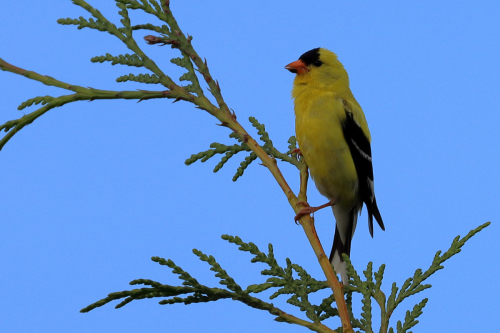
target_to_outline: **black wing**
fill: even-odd
[[[350,111],[346,110],[346,118],[342,125],[344,137],[349,147],[354,163],[358,177],[360,197],[366,205],[368,214],[369,230],[372,237],[373,237],[373,218],[374,216],[382,230],[385,230],[381,215],[377,206],[374,190],[374,182],[372,161],[371,152],[371,146],[369,141],[362,129],[354,119],[353,115]]]

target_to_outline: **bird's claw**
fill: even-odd
[[[300,224],[298,222],[303,216],[311,214],[319,210],[329,206],[334,206],[335,202],[336,201],[332,200],[327,203],[323,205],[316,207],[311,207],[307,202],[303,202],[301,201],[297,202],[297,205],[301,205],[305,206],[304,208],[300,210],[294,218],[295,224]]]
[[[300,158],[302,155],[300,148],[295,148],[297,149],[292,150],[290,154],[291,154],[291,155],[296,153],[297,154],[297,158]]]
[[[302,209],[301,209],[294,218],[295,223],[298,225],[299,223],[300,218],[304,217],[302,216],[308,215],[314,212],[313,207],[306,207]]]

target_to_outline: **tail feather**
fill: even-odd
[[[385,231],[385,227],[375,199],[374,197],[372,203],[365,202],[365,203],[367,207],[368,218],[369,230],[371,237],[373,237],[373,218],[374,216],[378,224],[383,231]]]
[[[336,226],[333,244],[329,259],[334,267],[336,273],[341,275],[341,279],[346,286],[348,283],[348,277],[346,271],[346,265],[342,257],[342,253],[350,257],[351,243],[357,221],[358,209],[355,207],[346,214],[341,215],[338,211],[334,211],[336,219]],[[338,226],[340,223],[347,228],[340,228],[340,230],[345,230],[342,236]]]

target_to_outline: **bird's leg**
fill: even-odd
[[[304,202],[300,201],[296,203],[305,206],[305,208],[301,209],[297,214],[294,219],[296,224],[298,224],[298,220],[303,216],[306,215],[311,214],[319,210],[327,207],[332,206],[336,203],[334,199],[330,200],[330,201],[323,205],[315,207],[311,207],[307,202]]]

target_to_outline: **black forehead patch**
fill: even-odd
[[[320,56],[319,52],[320,48],[316,48],[306,52],[299,57],[299,60],[302,60],[306,65],[307,66],[314,65],[318,67],[323,63],[319,60]]]

